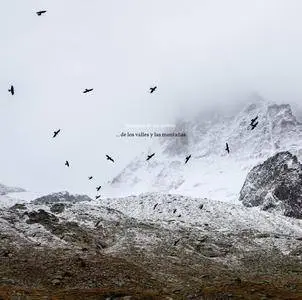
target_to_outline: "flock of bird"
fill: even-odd
[[[252,131],[253,130],[254,130],[257,125],[258,125],[258,120],[256,123],[256,121],[258,118],[258,116],[254,117],[256,118],[251,119],[250,127]],[[230,152],[230,151],[228,143],[226,143],[226,147],[225,149],[229,154]]]
[[[252,129],[253,131],[258,124],[258,120],[256,123],[256,121],[258,118],[258,116],[254,117],[256,118],[251,119],[251,124],[250,122],[251,131]],[[15,94],[15,90],[13,85],[11,85],[10,89],[7,90],[13,95]],[[61,131],[61,129],[59,129],[53,132],[53,138],[57,137],[57,136]],[[113,158],[107,154],[106,155],[106,159],[114,163],[115,162]],[[191,157],[191,154],[185,157],[185,164],[187,164]],[[85,94],[89,92],[93,91],[93,88],[87,89],[87,88],[82,92]],[[155,153],[151,153],[153,154],[148,155],[146,161],[149,161],[153,156],[154,158]],[[150,88],[150,93],[153,93],[157,88],[157,86],[155,86]],[[226,147],[225,150],[229,153],[230,153],[230,149],[228,143],[226,143]],[[66,159],[65,166],[70,167],[69,161],[67,160]],[[36,13],[39,15],[42,15],[40,14],[47,12],[45,11],[41,11]],[[101,186],[97,186],[99,187],[96,187],[97,192],[99,192],[101,188]],[[88,179],[91,180],[93,179],[93,176],[89,176]],[[100,197],[100,195],[96,195],[96,197],[94,198],[99,199]]]
[[[251,130],[254,130],[257,125],[258,125],[258,121],[256,122],[258,118],[258,116],[254,117],[256,118],[251,119],[251,124],[250,122]],[[16,94],[15,93],[15,89],[13,85],[11,85],[11,86],[8,90],[11,94],[12,95]],[[82,92],[85,94],[93,91],[95,89],[91,88],[87,88]],[[59,129],[53,132],[53,138],[57,137],[57,136],[61,131],[61,129]],[[41,10],[36,12],[37,15],[40,16],[48,11],[44,10]],[[151,94],[157,89],[157,85],[149,88]],[[114,163],[114,159],[110,156],[106,154],[106,159]],[[185,157],[185,164],[187,164],[191,157],[191,154]],[[148,155],[146,161],[149,161],[153,156],[154,158],[155,153],[150,154],[152,155]],[[230,153],[230,149],[228,143],[226,143],[226,147],[225,150],[229,153]],[[66,159],[65,166],[70,167],[69,161],[67,160]],[[96,187],[97,192],[99,192],[101,188],[101,186],[97,186],[99,187]],[[91,180],[93,179],[93,176],[89,176],[88,179]],[[100,198],[100,195],[96,195],[96,199]]]
[[[15,93],[15,89],[13,85],[12,84],[8,90],[8,92],[13,96]],[[60,129],[53,131],[53,138],[56,138],[57,136],[61,131],[61,129]],[[95,89],[91,88],[87,88],[82,92],[85,94],[93,91]],[[44,10],[40,10],[42,11],[38,11],[35,13],[39,16],[46,13],[48,11]],[[106,155],[106,159],[114,163],[115,162],[113,158],[107,154]],[[157,86],[153,86],[155,87],[150,87],[150,93],[152,94],[157,88]],[[70,168],[70,164],[68,160],[65,161],[65,166]],[[153,154],[148,156],[147,160],[151,159],[155,154],[154,152]],[[101,186],[97,186],[96,188],[97,192],[99,192],[101,188]],[[102,196],[96,194],[95,198],[98,199]],[[89,175],[88,180],[92,180],[94,176],[90,176]]]

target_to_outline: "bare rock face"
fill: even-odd
[[[62,202],[75,203],[81,202],[88,201],[88,202],[92,200],[91,198],[85,195],[74,195],[64,191],[65,192],[60,192],[51,194],[38,198],[33,201],[34,204],[54,204]]]
[[[54,222],[58,222],[60,220],[54,215],[49,213],[42,209],[37,210],[39,211],[34,211],[27,213],[27,214],[29,218],[27,221],[28,224],[39,223],[43,225],[49,225]]]
[[[63,203],[57,203],[53,204],[50,208],[50,211],[53,213],[61,213],[63,212],[65,208],[65,204]]]
[[[302,219],[302,166],[296,156],[287,151],[276,154],[268,159],[263,163],[253,168],[249,173],[241,190],[239,199],[246,207],[259,206],[264,210],[272,211],[273,210],[279,210],[286,216]]]

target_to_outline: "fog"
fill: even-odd
[[[0,2],[0,68],[0,123],[1,129],[0,182],[36,191],[48,192],[64,190],[95,195],[95,186],[105,184],[137,154],[145,148],[147,140],[118,138],[118,134],[125,129],[125,124],[173,124],[176,117],[188,117],[198,111],[210,109],[222,109],[242,103],[249,93],[254,92],[271,101],[290,103],[298,107],[302,97],[301,75],[302,71],[302,21],[301,16],[302,2],[298,0],[237,0],[207,0],[152,0],[110,0],[63,0],[27,1],[12,0]],[[15,86],[16,93],[13,97],[7,91],[11,83]],[[114,164],[105,160],[105,154],[109,154],[116,160]],[[52,140],[53,131],[61,127],[61,133]],[[48,11],[39,18],[34,12],[44,9]],[[149,94],[149,88],[155,85],[159,87],[153,94]],[[83,94],[84,88],[94,88],[93,93]],[[64,167],[65,160],[69,160],[71,168]],[[95,177],[94,182],[88,182],[89,174]]]

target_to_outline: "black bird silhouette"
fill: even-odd
[[[157,86],[152,87],[150,89],[150,93],[152,93],[156,90]]]
[[[173,212],[174,213],[178,210],[176,209],[174,209]]]
[[[230,153],[229,147],[227,142],[226,144],[226,146],[225,150],[229,153]]]
[[[186,157],[185,164],[188,162],[191,157],[191,155],[190,155]]]
[[[96,228],[100,223],[102,221],[101,220],[97,221],[97,223],[95,225]]]
[[[87,93],[92,91],[93,89],[94,88],[88,89],[86,88],[83,92],[83,93]]]
[[[102,196],[98,195],[95,197],[97,199],[101,197]]]
[[[40,16],[45,13],[46,13],[46,10],[44,10],[36,12],[37,15]]]
[[[149,160],[156,154],[154,153],[150,155],[149,154],[146,160],[148,161]]]
[[[174,242],[174,246],[176,246],[180,240],[179,238],[178,240]]]
[[[107,160],[111,160],[113,162],[115,161],[108,155],[106,155]]]
[[[12,84],[10,89],[7,90],[12,94],[13,96],[14,94],[14,87]]]
[[[153,208],[155,211],[156,206],[157,208],[158,203],[156,203]]]
[[[204,205],[202,203],[200,206],[199,204],[199,209],[202,209]]]
[[[98,192],[101,188],[101,186],[98,186],[96,189]]]
[[[251,126],[258,118],[258,114],[255,118],[251,119]]]
[[[67,161],[66,160],[65,164],[68,168],[69,166],[69,162]]]
[[[256,124],[251,124],[251,128],[252,126],[251,130],[255,129],[255,128],[258,124],[258,122],[254,123]]]
[[[54,138],[55,138],[61,130],[61,129],[56,130],[58,131],[54,131],[53,139]]]

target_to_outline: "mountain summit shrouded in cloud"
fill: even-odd
[[[146,191],[178,193],[193,196],[203,196],[224,201],[236,201],[247,174],[250,168],[274,154],[281,151],[290,151],[302,159],[302,124],[296,118],[289,104],[276,104],[269,102],[257,95],[253,95],[243,109],[232,116],[225,116],[221,114],[216,114],[207,119],[200,115],[195,120],[178,122],[176,128],[187,133],[185,138],[159,138],[149,147],[158,153],[152,162],[145,164],[145,151],[127,165],[118,176],[114,177],[111,183],[111,193],[124,194],[140,193]],[[258,116],[259,125],[253,130],[250,129],[250,120]],[[192,157],[189,165],[183,164],[187,153],[191,153]],[[228,155],[225,150],[226,141],[232,150]]]

